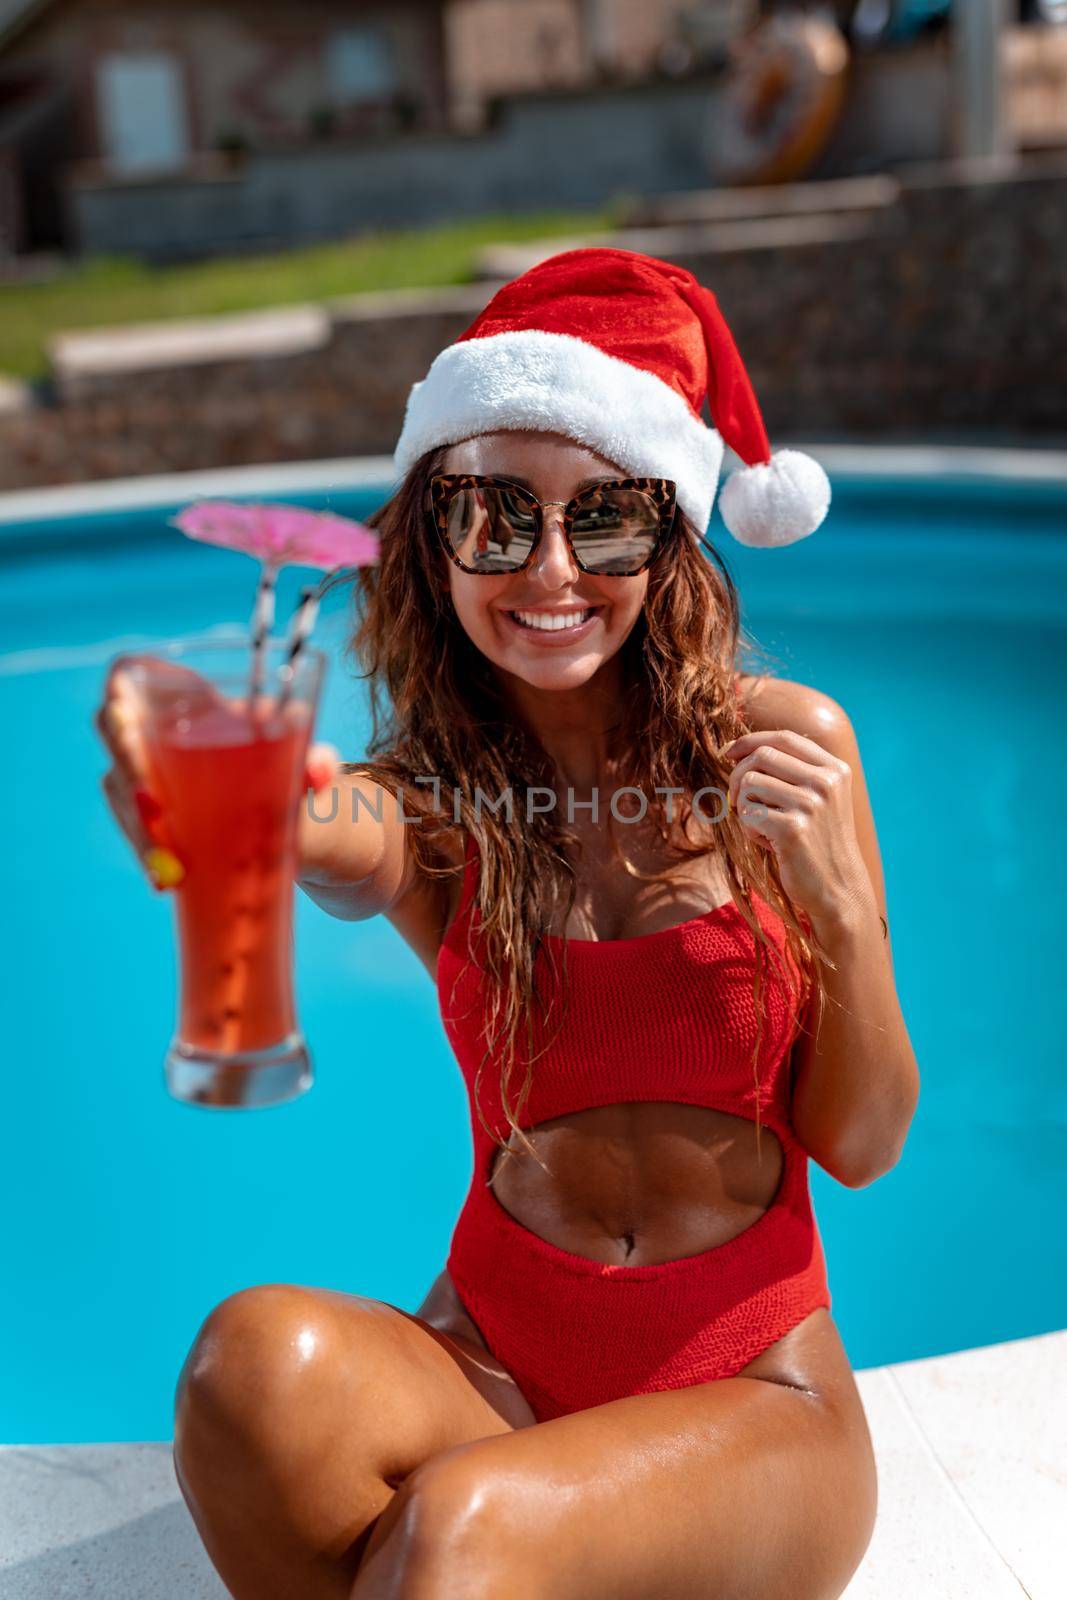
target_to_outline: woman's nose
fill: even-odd
[[[545,510],[542,535],[534,564],[539,575],[546,584],[552,587],[558,587],[565,583],[576,581],[581,569],[577,566],[563,530],[563,508],[554,506]]]

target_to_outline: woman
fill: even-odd
[[[506,286],[412,392],[396,456],[403,483],[376,517],[382,560],[360,574],[362,614],[353,647],[375,690],[375,730],[366,762],[316,774],[322,796],[302,821],[301,887],[340,919],[385,914],[429,969],[470,1095],[476,1172],[444,1267],[415,1315],[362,1296],[278,1283],[245,1289],[215,1307],[200,1330],[178,1382],[174,1456],[182,1489],[212,1560],[237,1600],[361,1600],[552,1596],[554,1600],[829,1600],[842,1592],[869,1544],[877,1481],[865,1416],[837,1328],[808,1190],[808,1156],[849,1187],[870,1184],[898,1160],[917,1101],[918,1073],[895,993],[878,847],[855,737],[845,710],[812,687],[738,674],[738,596],[722,564],[701,551],[725,439],[747,463],[719,496],[728,527],[747,543],[779,544],[814,531],[829,501],[822,469],[795,451],[771,457],[754,395],[714,297],[683,270],[632,252],[593,248],[562,253]],[[136,708],[112,680],[99,723],[117,758],[107,789],[138,849]]]

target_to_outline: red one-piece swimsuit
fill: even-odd
[[[623,1102],[666,1101],[698,1105],[754,1120],[758,1095],[760,1120],[782,1143],[783,1169],[777,1193],[756,1222],[720,1246],[661,1263],[634,1265],[599,1262],[559,1247],[526,1228],[503,1207],[488,1182],[497,1146],[484,1129],[475,1106],[475,1078],[485,1050],[485,976],[478,962],[477,846],[468,839],[461,905],[438,954],[437,981],[442,1020],[470,1095],[474,1166],[471,1187],[454,1228],[446,1266],[461,1298],[492,1352],[512,1374],[540,1422],[617,1398],[731,1377],[817,1308],[831,1306],[823,1249],[809,1194],[808,1154],[793,1134],[789,1113],[789,1055],[798,1030],[796,969],[786,949],[784,924],[765,901],[753,896],[756,917],[785,960],[790,985],[765,951],[763,998],[766,1014],[756,1082],[752,1058],[758,1032],[752,988],[756,939],[733,902],[660,932],[623,940],[567,941],[569,993],[562,1030],[542,1055],[541,1046],[557,1032],[557,1007],[547,1028],[534,1022],[533,1086],[520,1117],[523,1129],[587,1108]],[[511,1131],[500,1102],[499,1073],[491,1058],[482,1069],[476,1092],[485,1119],[501,1140]],[[537,982],[543,996],[557,983],[562,939],[547,938],[537,957]],[[512,1103],[526,1074],[521,1053],[512,1080]]]

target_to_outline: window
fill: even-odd
[[[111,168],[121,173],[175,170],[185,165],[190,149],[183,83],[177,60],[163,53],[145,53],[108,55],[98,64],[96,81],[101,130],[105,154]]]
[[[330,37],[327,53],[327,71],[332,100],[340,108],[365,102],[386,100],[398,89],[397,77],[388,40],[379,32],[370,28],[352,28],[336,32]]]

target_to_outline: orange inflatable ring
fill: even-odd
[[[710,164],[717,182],[725,184],[769,184],[786,182],[802,177],[824,148],[836,124],[844,102],[849,56],[848,44],[839,29],[828,19],[784,14],[766,19],[733,47],[734,62],[713,115],[709,150]]]

